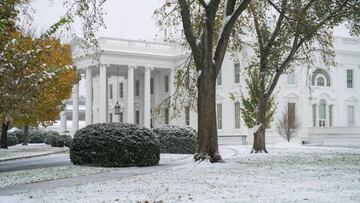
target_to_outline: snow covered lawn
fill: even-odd
[[[29,157],[34,156],[49,154],[53,153],[60,152],[68,151],[69,149],[66,147],[61,148],[55,147],[51,147],[50,145],[42,144],[29,144],[28,146],[24,146],[21,144],[17,144],[19,145],[12,146],[7,149],[0,149],[0,161],[2,161],[12,159]]]
[[[178,166],[143,175],[134,176],[115,181],[102,182],[35,192],[19,194],[9,197],[12,202],[111,202],[161,201],[166,202],[360,202],[360,149],[331,148],[317,147],[305,147],[298,145],[273,145],[268,147],[270,154],[249,154],[250,150],[249,146],[222,147],[222,153],[226,159],[226,163],[212,164],[206,162],[195,163],[190,160],[183,165]]]
[[[92,167],[84,166],[80,166],[70,165],[68,166],[54,167],[34,169],[28,170],[23,170],[11,172],[0,173],[0,191],[1,187],[5,187],[15,185],[25,184],[44,181],[60,179],[87,175],[106,172],[116,170],[115,168]]]

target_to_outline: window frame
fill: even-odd
[[[347,69],[346,72],[346,80],[347,88],[352,89],[354,88],[354,70],[352,69]],[[351,77],[349,80],[349,73],[351,73]],[[348,86],[351,84],[351,87]],[[352,81],[351,82],[351,83],[348,82]]]
[[[135,83],[135,96],[140,96],[140,80],[136,80]]]
[[[239,63],[235,63],[234,66],[234,84],[240,84],[241,78],[240,78],[241,76],[241,72],[240,74],[241,70],[240,63],[238,62]]]

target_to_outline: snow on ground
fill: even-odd
[[[27,170],[23,170],[11,172],[0,173],[0,191],[1,187],[5,187],[15,185],[25,184],[37,182],[67,178],[87,175],[92,174],[107,172],[112,171],[117,169],[115,168],[92,167],[86,166],[78,166],[71,165],[67,166],[53,167]]]
[[[54,147],[41,143],[43,144],[30,144],[27,146],[23,146],[22,144],[14,145],[16,146],[11,146],[7,149],[0,149],[0,161],[8,160],[9,159],[22,158],[47,154],[59,152],[69,151],[67,147],[62,148]]]
[[[19,194],[6,198],[12,202],[132,202],[141,201],[186,202],[359,202],[360,198],[360,149],[355,149],[316,147],[306,147],[299,145],[284,144],[268,146],[269,154],[249,154],[251,148],[247,146],[235,146],[222,148],[221,152],[226,154],[225,163],[211,164],[207,162],[195,163],[189,160],[186,164],[143,175],[134,176],[115,181],[109,181],[56,189]]]

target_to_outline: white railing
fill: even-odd
[[[360,128],[358,127],[346,128],[348,127],[318,127],[316,128],[309,128],[308,131],[309,135],[310,143],[316,143],[325,145],[344,146],[360,146]]]
[[[138,50],[152,50],[168,52],[169,51],[179,51],[180,47],[177,43],[173,42],[150,42],[143,40],[136,40],[120,39],[114,38],[102,37],[97,40],[99,41],[100,45],[103,49],[110,48],[115,48],[129,50],[135,49]]]

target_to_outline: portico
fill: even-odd
[[[85,78],[85,98],[86,102],[85,119],[86,126],[94,123],[121,122],[134,123],[149,128],[153,125],[159,125],[165,122],[163,118],[154,118],[153,109],[156,107],[174,91],[172,87],[173,81],[174,71],[183,58],[183,53],[175,43],[153,42],[148,42],[116,39],[108,38],[100,38],[99,42],[103,52],[100,58],[100,63],[96,61],[91,60],[91,57],[85,57],[80,48],[77,46],[78,42],[73,39],[72,44],[75,55],[75,60],[78,70]],[[79,129],[78,111],[79,85],[74,85],[72,100],[74,105],[72,127],[71,132],[74,133]],[[115,115],[114,108],[117,102],[120,106],[120,115]],[[63,117],[61,123],[62,127],[66,121]]]

